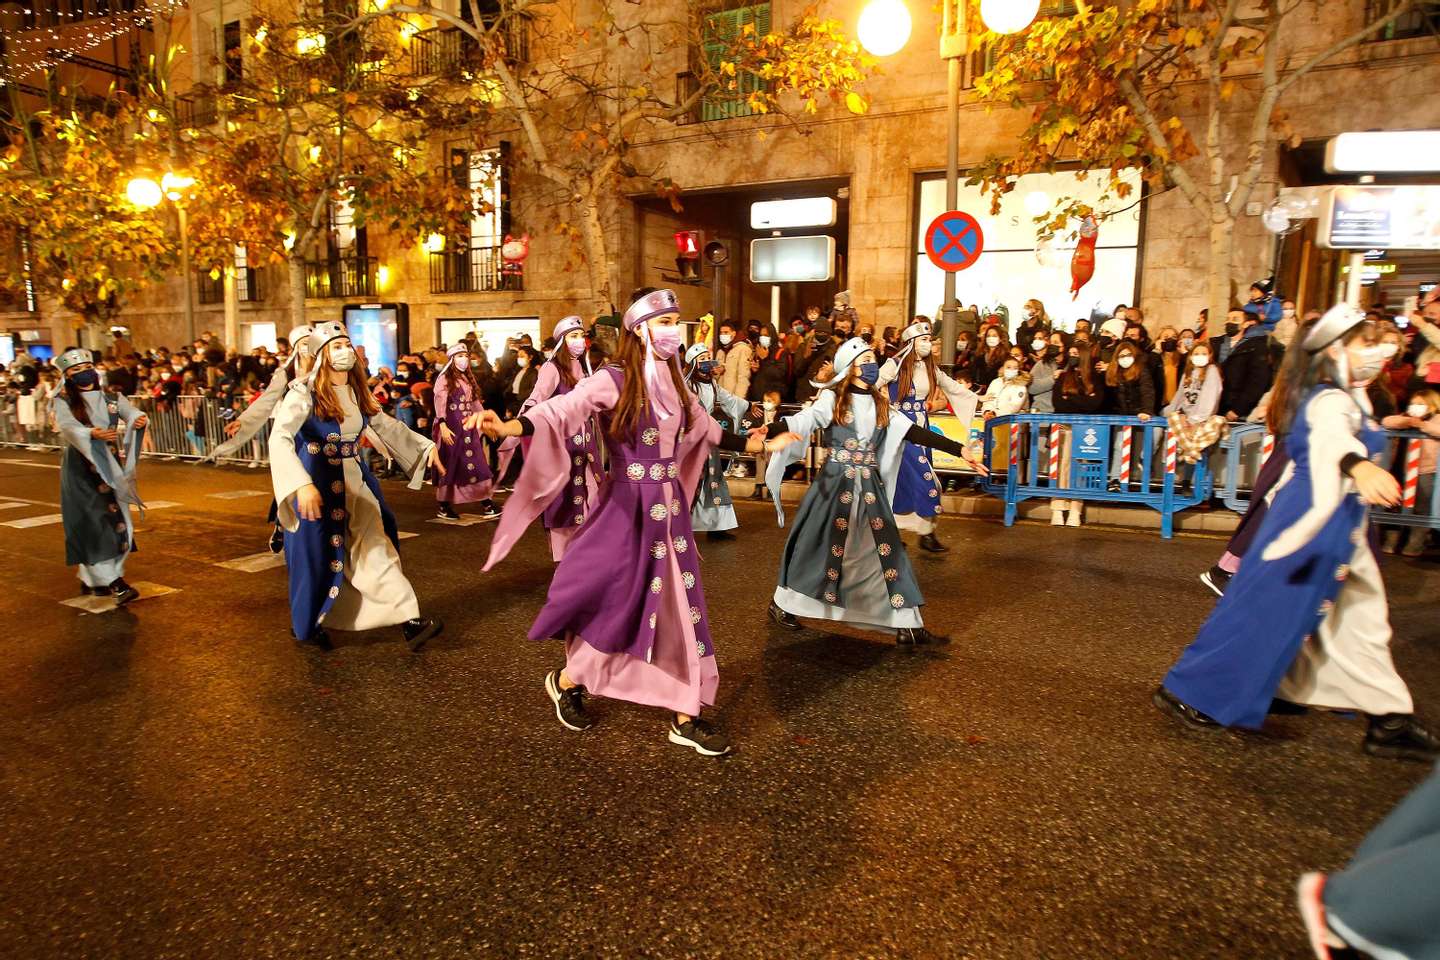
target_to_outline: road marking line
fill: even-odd
[[[59,464],[52,464],[33,461],[20,459],[3,459],[0,463],[24,465],[38,468],[53,469],[58,470],[62,468]]]
[[[214,565],[227,569],[241,572],[254,573],[285,566],[286,562],[283,553],[272,553],[267,551],[217,563]]]
[[[403,531],[397,532],[400,540],[412,539],[419,536],[418,533]]]
[[[272,491],[264,490],[237,490],[206,494],[208,498],[223,500],[233,500],[270,495]]]
[[[145,503],[146,509],[163,509],[170,508],[182,505],[181,503],[172,501],[159,500]]]
[[[0,510],[9,509],[29,505],[24,501],[12,501],[6,500],[4,501],[0,501]]]
[[[98,614],[110,612],[119,609],[112,597],[87,595],[86,596],[74,597],[59,601],[63,605],[77,609],[86,614]],[[148,599],[178,592],[178,589],[149,582],[136,582],[131,584],[141,595],[131,604]]]
[[[484,517],[478,514],[464,514],[458,519],[432,518],[424,522],[450,526],[458,526],[465,527],[495,521],[499,517]]]
[[[26,518],[5,522],[1,525],[18,529],[30,528],[58,523],[63,520],[63,514],[51,514],[42,516]]]

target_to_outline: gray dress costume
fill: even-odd
[[[720,447],[714,447],[705,464],[695,495],[691,511],[691,525],[694,532],[726,531],[738,527],[731,494],[722,464]],[[691,384],[705,413],[715,417],[717,407],[728,417],[738,433],[740,421],[751,409],[750,403],[713,383],[697,382]]]
[[[144,508],[133,483],[143,431],[132,426],[142,413],[121,394],[108,394],[96,389],[81,392],[90,423],[85,425],[73,414],[63,392],[57,394],[54,403],[55,423],[66,444],[61,464],[61,506],[65,535],[67,564],[77,566],[80,581],[89,588],[104,588],[123,577],[126,558],[134,548],[132,506]],[[113,446],[90,435],[92,427],[118,429],[119,435]]]

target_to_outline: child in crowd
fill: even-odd
[[[1414,393],[1404,414],[1397,414],[1385,418],[1381,424],[1388,429],[1421,431],[1432,437],[1440,437],[1440,391],[1427,387]],[[1434,490],[1437,456],[1440,451],[1440,439],[1425,439],[1420,441],[1420,458],[1415,513],[1422,515],[1430,513]],[[1399,552],[1406,557],[1419,557],[1423,553],[1429,531],[1424,527],[1411,527],[1401,549],[1402,527],[1390,527],[1385,533],[1383,550],[1387,553]]]

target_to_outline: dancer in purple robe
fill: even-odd
[[[557,567],[546,602],[529,633],[531,639],[564,638],[567,664],[547,674],[544,686],[561,723],[570,730],[585,730],[594,724],[583,702],[586,693],[667,709],[673,713],[667,732],[669,741],[714,757],[731,752],[730,740],[698,716],[703,708],[714,705],[719,679],[688,507],[711,447],[754,453],[779,449],[799,439],[788,433],[767,442],[725,433],[686,389],[676,357],[682,344],[678,305],[671,290],[639,290],[626,314],[615,364],[580,382],[572,391],[537,404],[515,421],[504,421],[488,410],[481,427],[491,438],[529,436],[529,450],[514,493],[506,503],[485,570],[501,561],[528,526],[572,480],[569,468],[573,461],[567,445],[592,417],[598,419],[610,453],[609,475],[592,510]]]
[[[467,343],[460,342],[447,351],[447,362],[436,377],[434,388],[434,438],[445,470],[431,470],[429,479],[434,483],[438,502],[437,517],[443,520],[457,520],[461,518],[453,508],[455,504],[478,502],[482,519],[497,519],[500,515],[491,498],[495,482],[485,458],[483,437],[477,426],[484,408],[479,386],[470,370],[470,360]]]

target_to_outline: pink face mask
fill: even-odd
[[[682,332],[678,326],[650,327],[650,338],[652,350],[657,358],[664,360],[668,360],[678,352],[683,343]]]
[[[577,359],[585,353],[586,347],[583,340],[573,341],[567,339],[566,344],[570,356]]]

